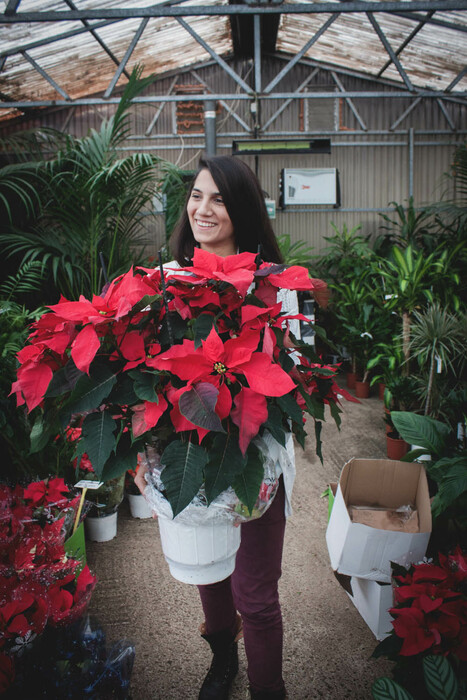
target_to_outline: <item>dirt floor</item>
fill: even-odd
[[[312,436],[306,451],[296,447],[297,476],[293,497],[294,514],[287,523],[282,577],[280,589],[285,631],[284,648],[284,672],[290,700],[325,698],[331,700],[371,700],[371,685],[380,675],[390,675],[390,662],[370,658],[377,642],[331,571],[325,539],[328,502],[320,497],[329,482],[337,481],[342,467],[351,457],[386,458],[382,402],[374,396],[358,404],[343,402],[344,410],[341,431],[330,418],[323,429],[323,466],[315,455]],[[202,619],[196,586],[180,583],[171,577],[161,551],[157,521],[132,519],[126,501],[119,509],[118,538],[106,543],[87,543],[88,563],[99,578],[91,603],[91,610],[105,630],[109,644],[120,639],[128,639],[135,645],[136,653],[131,685],[131,700],[196,700],[200,685],[210,663],[210,652],[207,644],[198,635],[198,626]],[[232,688],[231,700],[245,700],[247,687],[246,662],[243,645],[240,641],[240,670]]]

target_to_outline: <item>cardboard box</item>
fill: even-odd
[[[347,592],[349,597],[368,626],[378,641],[382,640],[388,636],[392,629],[391,623],[393,619],[388,610],[393,607],[393,589],[391,584],[353,577],[350,580],[351,593]]]
[[[425,554],[431,531],[431,511],[426,474],[423,465],[416,463],[406,463],[390,460],[352,459],[343,467],[326,533],[326,539],[332,567],[337,573],[382,582],[391,582],[391,561],[407,567],[412,563],[422,560]],[[418,532],[408,532],[391,529],[378,528],[352,521],[347,506],[359,506],[367,510],[392,511],[409,506],[418,513]]]

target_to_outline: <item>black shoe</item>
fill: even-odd
[[[231,684],[238,671],[238,653],[237,644],[230,630],[225,630],[209,635],[201,635],[210,644],[213,655],[212,663],[201,688],[198,700],[227,700]]]

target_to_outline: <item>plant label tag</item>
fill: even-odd
[[[102,486],[104,482],[97,481],[93,480],[89,480],[83,479],[76,483],[75,486],[77,488],[93,489],[97,489],[101,486]]]

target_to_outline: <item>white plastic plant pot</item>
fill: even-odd
[[[104,515],[100,517],[94,517],[86,516],[85,521],[85,529],[87,538],[92,541],[101,542],[109,541],[116,537],[117,533],[117,511],[108,515]]]
[[[132,517],[137,518],[143,519],[147,519],[152,517],[153,512],[151,508],[145,498],[142,494],[128,494],[128,498],[130,510]]]
[[[233,573],[235,565],[236,554],[240,545],[241,527],[236,527],[230,522],[214,522],[203,525],[188,525],[160,516],[158,519],[162,548],[172,576],[181,582],[197,585],[204,585],[223,580]]]

